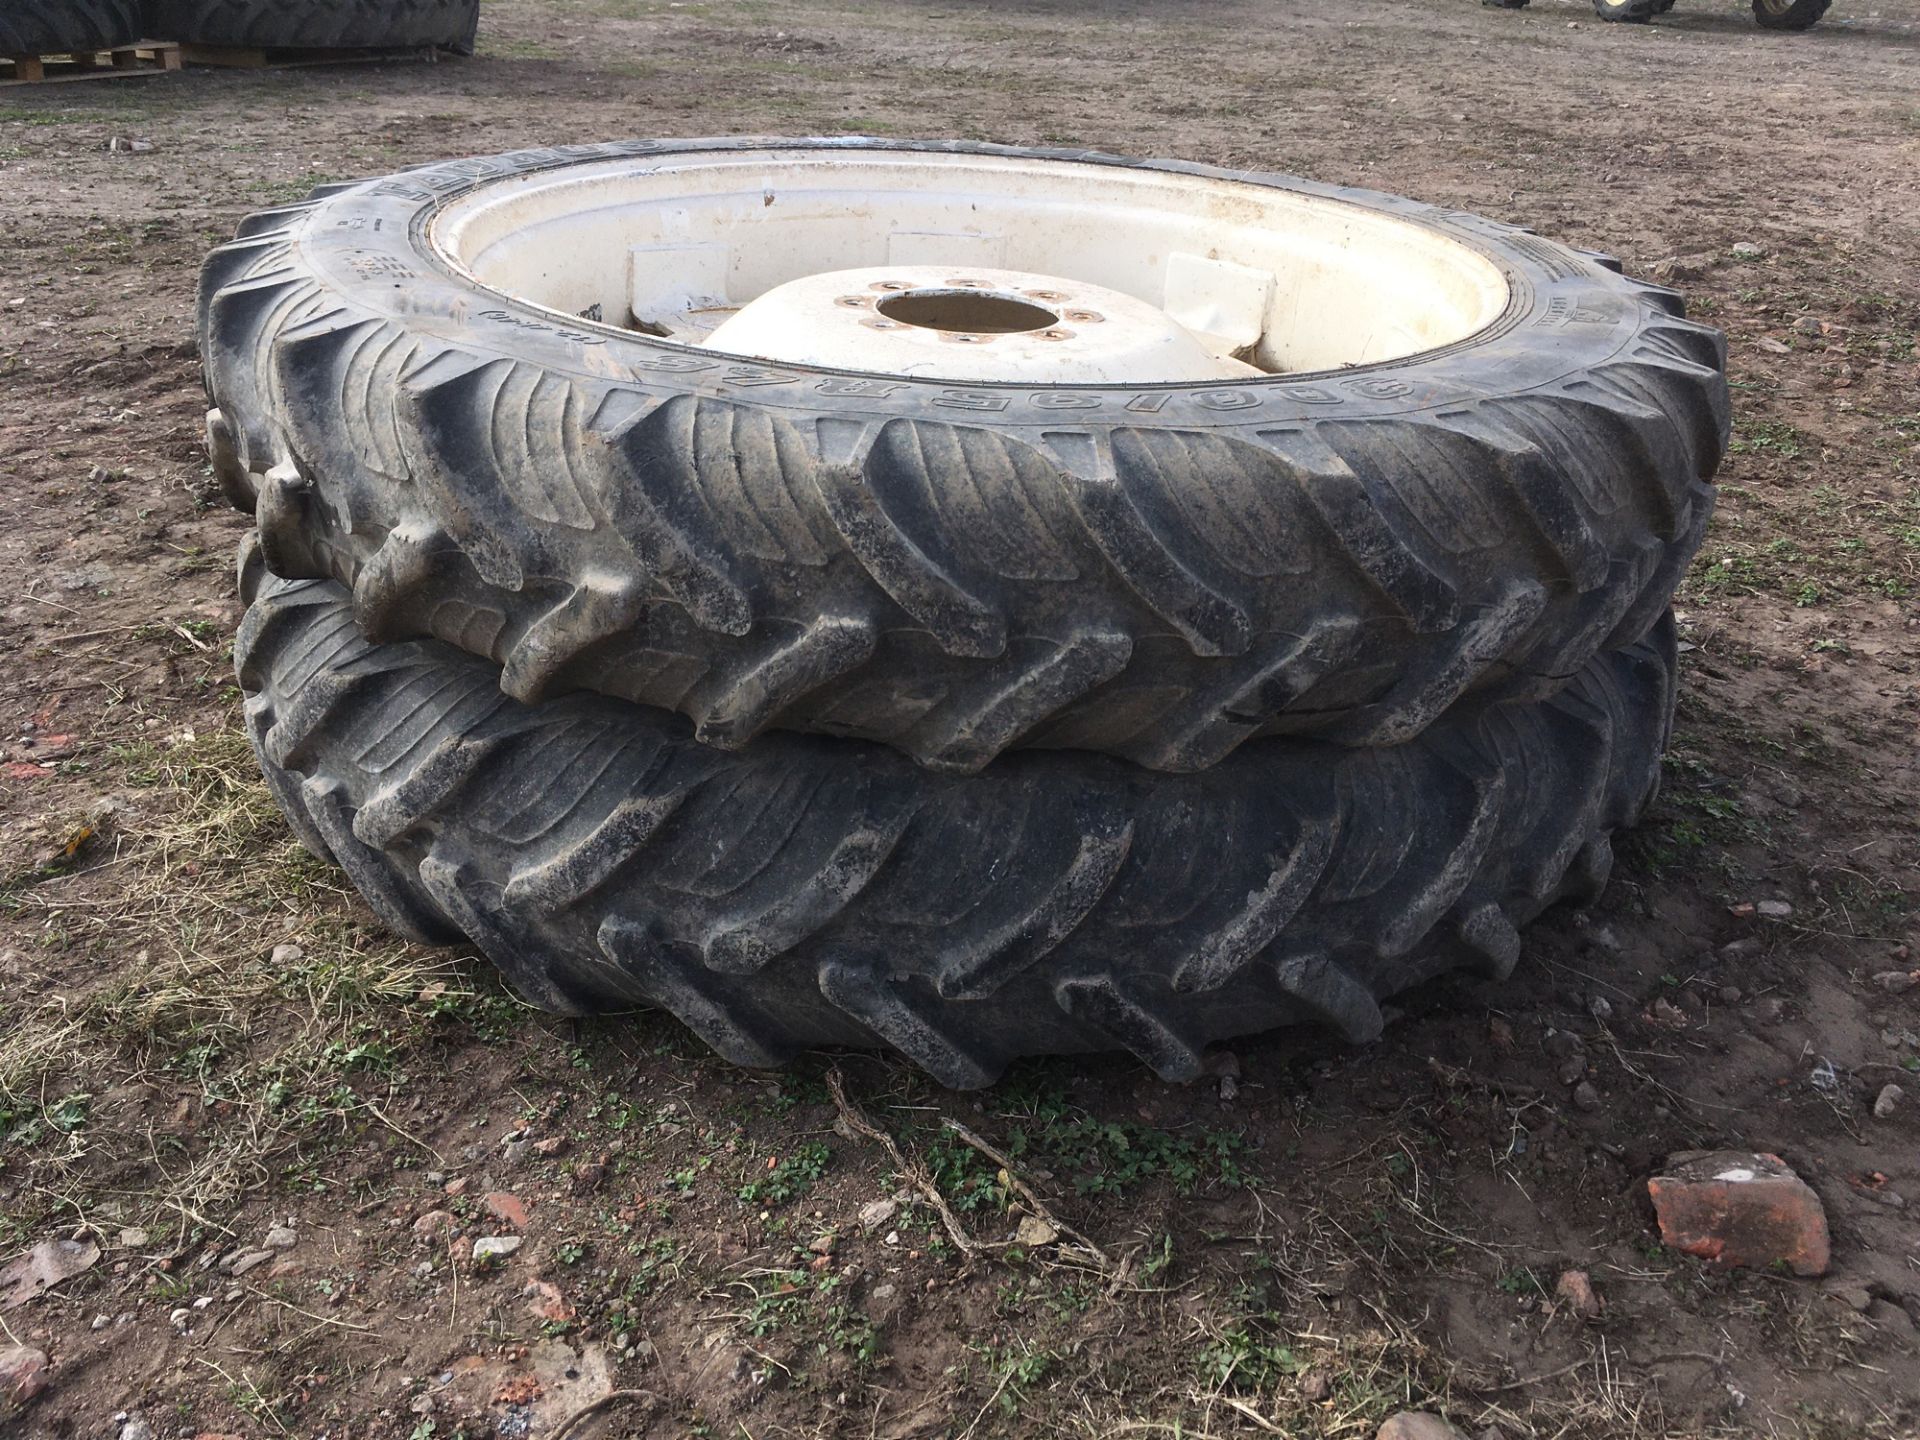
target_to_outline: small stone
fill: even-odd
[[[816,1255],[827,1255],[831,1254],[835,1244],[836,1238],[831,1232],[815,1237],[809,1244],[809,1251]]]
[[[1310,1403],[1320,1404],[1332,1397],[1335,1387],[1334,1377],[1331,1372],[1323,1367],[1316,1366],[1308,1369],[1299,1379],[1299,1392],[1302,1399]]]
[[[1595,996],[1590,999],[1588,1007],[1589,1013],[1595,1020],[1604,1022],[1612,1017],[1613,1008],[1610,1002],[1602,996]]]
[[[1663,996],[1656,999],[1650,1008],[1650,1015],[1655,1022],[1671,1028],[1681,1028],[1689,1024],[1686,1015],[1681,1009]]]
[[[262,1244],[270,1250],[283,1251],[293,1249],[299,1241],[295,1229],[285,1225],[277,1225],[270,1228],[263,1237]]]
[[[883,1243],[888,1246],[898,1246],[900,1243],[900,1237],[897,1231],[889,1231],[884,1238]]]
[[[1758,901],[1755,905],[1755,911],[1762,918],[1773,920],[1786,920],[1794,914],[1794,907],[1786,901],[1770,899]]]
[[[1592,1287],[1589,1275],[1583,1270],[1571,1269],[1562,1273],[1556,1285],[1555,1295],[1583,1318],[1592,1318],[1600,1314],[1601,1304]]]
[[[1872,1307],[1873,1297],[1867,1289],[1856,1282],[1837,1277],[1822,1284],[1823,1292],[1846,1305],[1857,1313],[1865,1313]]]
[[[1730,960],[1743,959],[1759,953],[1761,946],[1760,940],[1753,936],[1745,936],[1729,942],[1720,947],[1719,954],[1724,958]]]
[[[1867,1318],[1878,1328],[1891,1331],[1897,1336],[1910,1337],[1915,1329],[1915,1323],[1911,1315],[1902,1307],[1883,1300],[1874,1300],[1866,1313]]]
[[[863,1228],[869,1231],[876,1229],[890,1221],[898,1213],[899,1203],[891,1199],[881,1199],[869,1202],[861,1207],[858,1213],[858,1221]]]
[[[1610,926],[1602,925],[1591,928],[1589,938],[1594,945],[1611,953],[1620,953],[1624,947],[1618,935]]]
[[[529,1298],[528,1313],[537,1319],[555,1323],[560,1323],[573,1319],[576,1313],[574,1307],[567,1303],[558,1287],[548,1281],[534,1280],[525,1287],[523,1294]]]
[[[236,1278],[242,1277],[252,1270],[275,1259],[275,1252],[263,1249],[247,1252],[234,1261],[229,1273]]]
[[[1576,1109],[1586,1113],[1598,1112],[1603,1103],[1600,1094],[1590,1082],[1582,1081],[1573,1088],[1572,1095],[1572,1102]]]
[[[1766,1023],[1777,1023],[1784,1018],[1786,1011],[1786,1002],[1778,997],[1768,997],[1760,1002],[1757,1008],[1760,1018]]]
[[[1510,1022],[1503,1017],[1497,1015],[1490,1017],[1488,1024],[1488,1038],[1492,1046],[1499,1051],[1511,1051],[1515,1046],[1516,1038]]]
[[[152,1242],[149,1231],[140,1227],[126,1227],[119,1232],[118,1243],[121,1248],[136,1249],[144,1248]]]
[[[1665,257],[1654,262],[1650,268],[1650,275],[1656,282],[1667,283],[1700,279],[1722,262],[1718,253],[1702,252],[1688,255]]]
[[[888,1281],[874,1287],[871,1293],[871,1298],[877,1301],[885,1301],[893,1298],[897,1292],[896,1286]]]
[[[212,1297],[200,1297],[193,1301],[191,1308],[195,1311],[204,1311],[211,1307],[214,1302]]]
[[[525,1204],[516,1196],[506,1191],[494,1191],[486,1194],[482,1200],[482,1206],[491,1215],[516,1229],[524,1231],[528,1228],[529,1219]]]
[[[1735,260],[1750,261],[1765,257],[1766,252],[1765,248],[1756,242],[1748,241],[1741,241],[1732,245],[1729,252]]]
[[[1021,1219],[1016,1229],[1015,1242],[1028,1247],[1037,1247],[1054,1243],[1059,1237],[1058,1229],[1040,1216],[1028,1215]]]
[[[111,1323],[111,1317],[105,1314],[100,1314],[95,1316],[89,1328],[96,1332],[106,1329]]]
[[[610,1156],[604,1154],[594,1159],[582,1160],[574,1165],[571,1175],[571,1188],[575,1194],[585,1194],[597,1189],[604,1180],[610,1164]]]
[[[185,1333],[190,1326],[193,1318],[193,1312],[187,1307],[177,1307],[170,1312],[169,1323],[177,1331]]]
[[[1647,1181],[1663,1240],[1670,1248],[1730,1267],[1763,1269],[1783,1261],[1799,1276],[1822,1276],[1830,1263],[1830,1234],[1823,1206],[1817,1194],[1774,1154],[1737,1151],[1687,1152],[1672,1157],[1665,1171]]]
[[[1388,1418],[1377,1430],[1375,1440],[1469,1440],[1465,1433],[1441,1417],[1430,1412],[1409,1412],[1398,1413]]]
[[[299,944],[283,943],[274,947],[270,956],[270,963],[277,971],[294,966],[304,959],[305,951]]]
[[[475,1262],[482,1263],[505,1259],[519,1250],[524,1245],[524,1238],[517,1235],[505,1236],[487,1236],[475,1238],[472,1249],[472,1257]]]
[[[458,1225],[457,1217],[447,1210],[436,1209],[428,1211],[416,1218],[411,1228],[414,1236],[428,1240],[439,1240],[449,1236]]]
[[[1221,1076],[1218,1085],[1218,1098],[1223,1104],[1230,1103],[1236,1100],[1239,1093],[1239,1083],[1232,1075]]]
[[[511,1139],[502,1144],[502,1153],[505,1164],[510,1167],[516,1167],[523,1163],[531,1150],[531,1142],[524,1139]]]
[[[1586,1077],[1586,1063],[1583,1057],[1575,1055],[1562,1061],[1556,1073],[1561,1084],[1571,1086],[1578,1084]]]
[[[1548,1031],[1543,1039],[1543,1047],[1548,1055],[1556,1060],[1564,1060],[1570,1058],[1585,1058],[1586,1048],[1584,1041],[1571,1031],[1554,1028]]]
[[[19,1414],[46,1389],[49,1357],[44,1350],[22,1345],[0,1345],[0,1420]]]
[[[1873,983],[1884,992],[1891,995],[1902,994],[1912,989],[1916,983],[1916,977],[1910,972],[1898,970],[1891,970],[1874,974]]]
[[[1738,986],[1727,984],[1719,987],[1717,994],[1721,1003],[1729,1006],[1739,1004],[1743,996]]]
[[[1872,1112],[1875,1118],[1884,1120],[1892,1117],[1904,1097],[1904,1091],[1900,1085],[1889,1083],[1881,1089],[1875,1099]]]
[[[543,1157],[551,1157],[560,1153],[565,1147],[567,1143],[567,1137],[560,1135],[548,1137],[536,1142],[533,1147],[535,1153]]]
[[[465,1194],[471,1183],[470,1177],[461,1176],[449,1181],[443,1186],[443,1193],[450,1198],[457,1198]]]
[[[1792,322],[1791,329],[1797,333],[1812,336],[1816,336],[1822,333],[1822,326],[1820,321],[1811,315],[1803,315]]]
[[[118,1433],[118,1440],[156,1440],[152,1426],[140,1412],[133,1412],[127,1416]]]

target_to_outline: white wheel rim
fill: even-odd
[[[1094,286],[1152,310],[1199,344],[1217,367],[1210,375],[1310,372],[1398,360],[1467,339],[1501,316],[1510,286],[1490,258],[1434,229],[1374,208],[1279,186],[1139,167],[964,152],[796,148],[700,152],[559,167],[482,185],[446,206],[431,226],[430,241],[444,261],[482,286],[580,323],[635,329],[727,353],[934,378],[1115,381],[1190,378],[1186,371],[1156,377],[1122,362],[1120,326],[1078,347],[1081,368],[1062,365],[1065,343],[1048,349],[1044,372],[1018,361],[1016,344],[940,344],[913,369],[889,346],[856,352],[812,345],[727,349],[729,323],[781,286],[834,272],[901,267],[931,276],[934,289],[973,270],[1014,274],[1007,293]]]

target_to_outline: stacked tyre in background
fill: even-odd
[[[1185,165],[933,143],[673,141],[556,149],[426,167],[255,216],[206,264],[200,313],[216,471],[258,525],[243,555],[239,669],[261,765],[296,830],[406,935],[477,943],[527,998],[563,1013],[662,1005],[736,1062],[770,1065],[814,1044],[892,1045],[951,1086],[985,1085],[1018,1055],[1124,1047],[1170,1079],[1196,1075],[1212,1041],[1307,1020],[1359,1041],[1379,1033],[1382,997],[1455,967],[1504,978],[1520,956],[1519,926],[1558,899],[1597,894],[1611,867],[1611,840],[1652,798],[1674,698],[1671,592],[1703,536],[1728,422],[1722,339],[1609,261],[1493,222],[1381,195]],[[988,262],[1065,278],[1021,292],[1058,310],[1061,341],[1102,319],[1065,298],[1078,281],[1159,292],[1168,238],[1229,217],[1177,308],[1208,336],[1255,286],[1269,333],[1218,345],[1237,378],[1188,383],[1009,383],[856,372],[704,346],[696,318],[800,273],[903,257],[963,288]],[[1230,258],[1298,216],[1271,270]],[[874,294],[849,294],[860,323],[898,329]],[[682,296],[663,323],[641,295]],[[1089,219],[1101,241],[1058,240]]]
[[[480,0],[146,0],[146,34],[152,38],[206,46],[302,49],[412,48],[437,47],[471,55],[478,24]]]
[[[25,0],[19,4],[0,5],[0,55],[45,55],[113,48],[128,45],[142,37],[139,0]]]

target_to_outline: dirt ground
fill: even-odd
[[[1507,1436],[1915,1436],[1920,1413],[1920,993],[1884,976],[1920,967],[1920,695],[1920,0],[1845,0],[1808,35],[1760,33],[1736,0],[1688,0],[1653,27],[1604,26],[1573,0],[1497,12],[1463,0],[1031,0],[993,4],[819,0],[488,0],[479,57],[441,64],[222,72],[1,91],[0,100],[0,1051],[0,1261],[52,1239],[86,1269],[24,1304],[0,1295],[0,1336],[50,1353],[46,1393],[0,1425],[6,1437],[456,1437],[1361,1436],[1409,1405]],[[1173,1088],[1124,1059],[1026,1064],[984,1095],[947,1094],[888,1058],[824,1055],[778,1075],[735,1071],[659,1017],[564,1023],[526,1011],[470,954],[400,944],[289,838],[240,740],[230,662],[238,516],[220,505],[204,453],[192,314],[198,260],[246,213],[330,180],[518,146],[648,135],[835,132],[969,137],[1171,156],[1365,184],[1525,223],[1679,285],[1730,336],[1737,419],[1712,536],[1682,594],[1684,693],[1666,792],[1593,912],[1545,917],[1510,983],[1445,982],[1399,1000],[1385,1038],[1364,1050],[1288,1033],[1238,1044],[1217,1078]],[[1832,1280],[1716,1270],[1659,1245],[1644,1180],[1669,1152],[1726,1145],[1779,1152],[1818,1189],[1835,1233]],[[1555,1292],[1564,1270],[1587,1272],[1601,1309],[1585,1317]],[[474,1236],[521,1237],[516,1253],[476,1266]],[[1896,1080],[1908,1096],[1882,1119],[1872,1101]]]

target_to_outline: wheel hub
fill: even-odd
[[[1260,372],[1225,352],[1226,342],[1197,335],[1158,307],[1106,287],[1034,273],[976,267],[882,266],[807,276],[773,287],[718,326],[700,343],[708,349],[776,361],[960,380],[1066,383],[1199,381],[1236,378]]]

